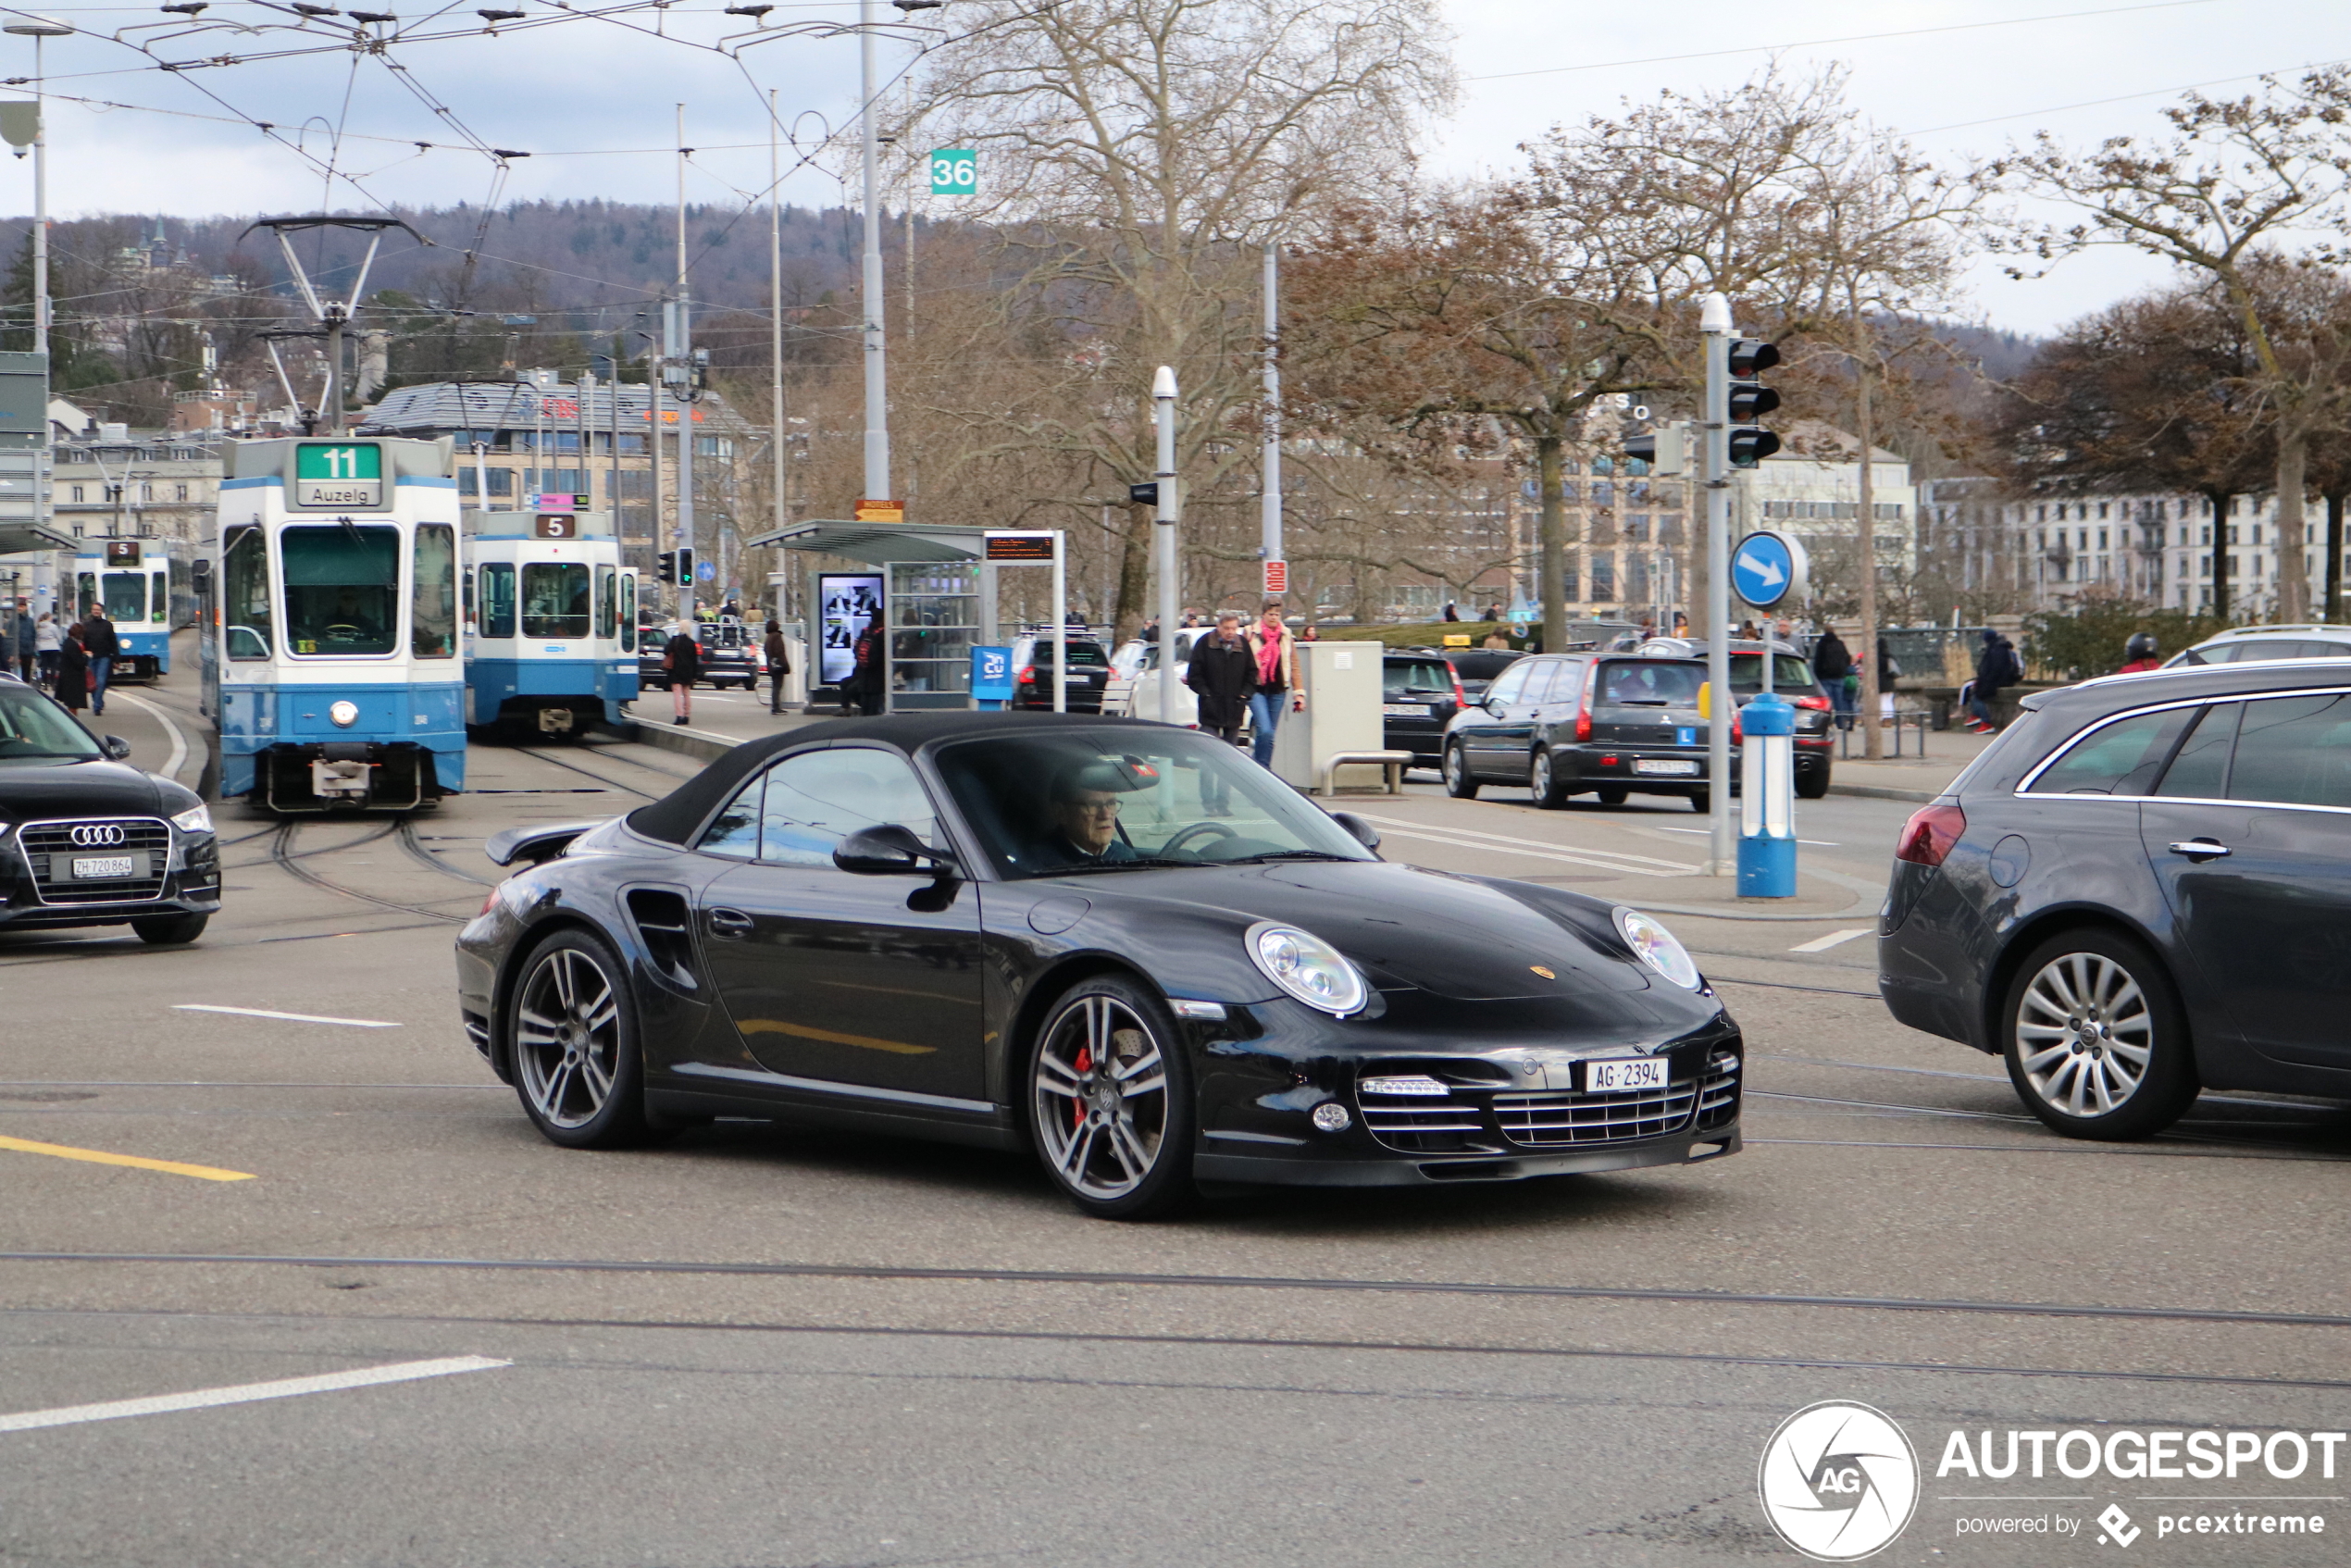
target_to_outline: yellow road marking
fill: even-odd
[[[167,1161],[41,1142],[0,1136],[0,1150],[46,1155],[82,1162],[143,1169],[218,1182],[230,1182],[256,1179],[255,1175],[204,1165]]]
[[[934,1054],[938,1048],[836,1032],[773,1020],[753,1018],[740,1021],[738,1028],[745,1034],[775,1033],[815,1040],[900,1054]]]

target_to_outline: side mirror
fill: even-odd
[[[941,875],[952,875],[958,868],[953,855],[925,846],[909,828],[898,824],[883,824],[858,830],[843,840],[832,852],[836,867],[852,873],[867,875],[920,874],[933,867]]]
[[[1352,813],[1336,812],[1331,814],[1334,820],[1367,849],[1376,850],[1381,840],[1379,833],[1367,820]]]
[[[120,761],[126,760],[131,755],[131,747],[128,741],[118,736],[108,735],[101,738],[99,743],[100,749],[104,756],[110,760]]]

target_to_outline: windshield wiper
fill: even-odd
[[[1312,850],[1291,850],[1266,852],[1215,862],[1212,864],[1230,865],[1282,861],[1312,860],[1318,861],[1350,862],[1369,858]]]
[[[1197,867],[1210,863],[1182,858],[1160,856],[1138,856],[1130,859],[1117,860],[1097,860],[1040,872],[1039,876],[1080,875],[1138,868],[1162,867]]]

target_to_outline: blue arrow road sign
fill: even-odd
[[[1741,540],[1734,552],[1732,563],[1732,585],[1740,599],[1758,609],[1769,609],[1779,604],[1791,591],[1797,572],[1796,557],[1787,541],[1777,534],[1759,531]]]

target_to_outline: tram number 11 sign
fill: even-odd
[[[383,506],[380,447],[372,443],[304,442],[296,445],[294,505],[307,507],[339,506],[375,509]]]

